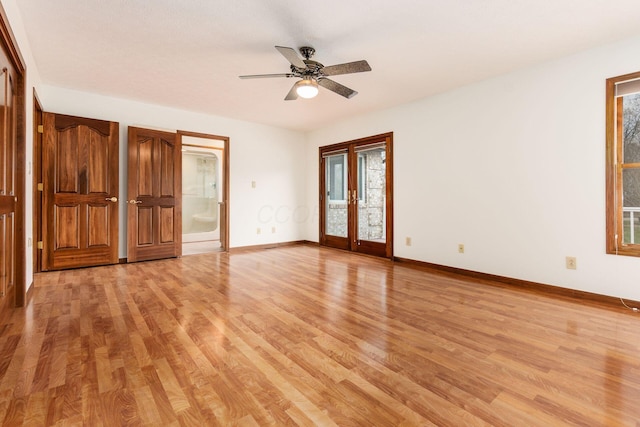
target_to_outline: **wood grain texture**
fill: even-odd
[[[110,199],[118,194],[119,184],[118,162],[119,132],[118,123],[51,113],[43,113],[42,177],[43,181],[42,204],[42,236],[44,245],[42,270],[64,269],[118,263],[118,230],[119,224],[117,199]]]
[[[421,270],[408,265],[311,245],[295,245],[251,252],[204,254],[175,259],[37,274],[30,305],[13,311],[0,320],[0,419],[6,425],[279,426],[283,425],[396,426],[640,426],[640,317],[631,311],[508,287],[466,277]]]
[[[127,210],[127,256],[129,262],[160,259],[181,256],[182,222],[181,212],[182,164],[181,141],[175,133],[132,127],[128,127],[128,198],[129,202]]]

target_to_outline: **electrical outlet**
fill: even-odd
[[[412,244],[412,242],[411,237],[406,237],[406,238],[405,242],[406,246],[411,246]]]
[[[272,233],[276,233],[276,227],[274,226],[271,231]]]
[[[464,244],[458,244],[458,253],[464,253]]]
[[[569,269],[576,270],[577,268],[577,261],[575,257],[571,257],[567,256],[566,259],[566,268]]]
[[[259,234],[261,234],[261,229],[259,228],[258,227],[256,233]]]

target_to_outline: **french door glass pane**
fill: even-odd
[[[357,234],[357,240],[375,241],[384,243],[386,239],[386,154],[384,146],[376,145],[376,148],[358,150],[357,155]]]
[[[338,154],[327,156],[325,162],[326,168],[325,173],[326,175],[325,180],[327,193],[325,199],[325,234],[333,236],[348,237],[348,206],[347,199],[348,193],[347,184],[348,180],[347,157],[346,153]]]

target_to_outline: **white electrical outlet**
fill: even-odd
[[[412,241],[411,237],[406,237],[406,238],[405,242],[406,246],[410,246],[412,245]]]
[[[458,253],[464,253],[465,250],[464,245],[465,244],[458,244]]]
[[[575,257],[571,257],[567,256],[566,259],[566,268],[569,269],[576,270],[577,268],[577,261]]]

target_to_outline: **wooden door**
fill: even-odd
[[[129,262],[176,257],[181,256],[182,234],[181,199],[182,161],[180,140],[175,133],[132,127],[128,128],[128,173],[127,258]]]
[[[49,113],[43,113],[44,133],[42,160],[43,166],[43,270],[52,270],[118,263],[118,205],[119,155],[118,151],[119,139],[118,123]]]
[[[16,259],[16,225],[17,195],[15,185],[15,174],[17,166],[16,157],[16,120],[14,71],[9,65],[6,57],[0,57],[3,66],[0,77],[0,127],[0,274],[0,303],[3,307],[12,304],[11,300],[15,291]]]
[[[393,201],[392,134],[388,133],[320,148],[320,243],[327,246],[389,258],[393,257]]]

